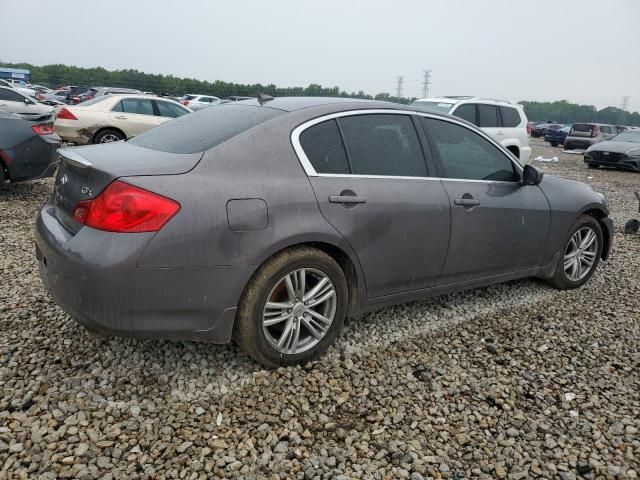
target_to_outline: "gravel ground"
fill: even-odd
[[[560,163],[532,162],[549,173],[585,181],[608,195],[616,228],[613,258],[602,265],[590,283],[581,290],[558,292],[535,280],[520,281],[391,308],[348,322],[338,345],[319,361],[305,366],[267,372],[230,346],[92,337],[49,300],[39,281],[33,249],[33,217],[51,189],[51,180],[20,184],[0,192],[0,272],[0,478],[146,479],[265,478],[379,479],[464,478],[598,478],[635,479],[640,473],[640,236],[623,236],[621,230],[625,220],[638,216],[632,190],[640,185],[640,174],[586,169],[581,156],[564,154],[533,139],[534,155],[559,156]]]

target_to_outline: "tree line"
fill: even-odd
[[[348,92],[337,87],[327,87],[317,84],[311,84],[306,87],[279,87],[273,84],[241,84],[217,80],[212,82],[169,75],[144,73],[135,69],[108,70],[101,67],[85,68],[60,64],[38,66],[25,63],[7,63],[0,61],[0,66],[27,69],[31,71],[31,82],[53,88],[65,85],[115,86],[178,96],[188,93],[206,94],[221,97],[237,95],[242,96],[255,96],[258,92],[274,96],[334,96],[380,100],[408,104],[416,100],[415,98],[393,96],[388,93],[379,93],[371,96],[362,91],[356,92]],[[562,100],[551,102],[521,101],[529,121],[551,121],[561,123],[592,122],[640,126],[640,114],[636,112],[631,113],[615,107],[607,107],[600,110],[591,105],[581,105]]]

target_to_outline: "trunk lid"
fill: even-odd
[[[147,149],[123,142],[114,142],[113,144],[95,145],[82,147],[64,148],[58,150],[59,162],[51,202],[56,218],[70,233],[75,234],[83,226],[72,217],[75,206],[81,201],[95,198],[110,183],[117,178],[130,176],[151,175],[176,175],[185,173],[194,168],[202,157],[203,153],[187,154],[177,154]]]

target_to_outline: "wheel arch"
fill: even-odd
[[[98,129],[92,134],[90,143],[93,144],[95,140],[96,137],[102,132],[106,130],[113,130],[121,133],[124,137],[126,139],[130,137],[121,129],[117,127],[111,126],[103,126]]]
[[[300,239],[296,238],[285,244],[280,244],[275,250],[271,252],[257,265],[252,277],[264,263],[286,250],[301,246],[312,247],[325,253],[338,263],[346,278],[349,291],[349,302],[347,313],[350,314],[357,312],[363,300],[365,289],[365,280],[359,262],[353,253],[347,253],[347,245],[340,245],[336,242],[326,239],[319,240],[313,239]]]
[[[608,257],[611,245],[610,244],[610,239],[613,232],[609,232],[609,226],[602,220],[607,216],[607,212],[600,208],[595,208],[591,207],[584,210],[581,214],[589,216],[597,220],[600,226],[603,231],[603,245],[601,258],[606,261]]]

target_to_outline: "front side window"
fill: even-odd
[[[158,107],[159,115],[163,117],[176,118],[188,113],[190,112],[184,108],[183,108],[178,105],[169,102],[163,101],[156,101]]]
[[[336,174],[349,174],[350,172],[346,154],[337,124],[335,120],[329,120],[307,128],[301,133],[299,139],[301,145],[307,157],[317,173]]]
[[[471,130],[460,125],[436,119],[421,117],[420,121],[428,136],[431,145],[436,150],[439,175],[444,178],[495,181],[518,181],[519,177],[515,170],[512,162],[508,157],[489,141]]]
[[[494,128],[498,127],[497,107],[494,105],[478,104],[478,126],[482,128]]]
[[[19,94],[9,89],[0,89],[0,100],[16,102],[22,102],[24,101],[24,97],[23,97]]]
[[[427,176],[426,166],[417,134],[410,116],[397,114],[365,114],[342,117],[338,119],[348,154],[352,174],[361,175],[408,176],[422,177]]]
[[[152,101],[147,99],[130,98],[126,98],[121,101],[122,107],[122,111],[125,113],[137,114],[146,115],[154,115]]]
[[[521,120],[517,109],[510,107],[501,106],[500,110],[502,118],[502,123],[503,127],[511,128],[516,127],[520,124]]]
[[[454,115],[467,121],[477,125],[475,112],[476,114],[475,104],[462,104],[454,111]]]

